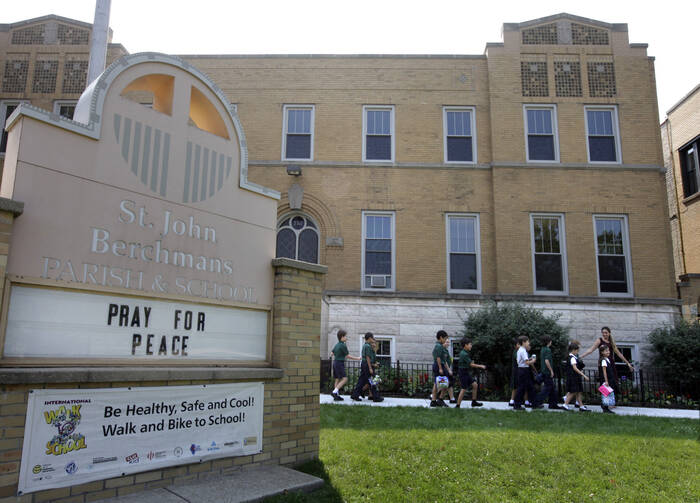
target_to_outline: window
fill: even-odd
[[[632,289],[631,268],[629,254],[629,242],[627,230],[627,216],[609,216],[594,216],[594,229],[596,237],[596,250],[599,294],[609,296],[632,296]]]
[[[540,294],[567,294],[568,289],[567,278],[566,249],[563,214],[532,214],[531,219],[531,227],[533,258],[534,292]]]
[[[525,112],[527,152],[527,161],[543,161],[558,162],[559,158],[556,114],[556,107],[552,105],[539,105],[535,106],[528,105],[524,106]]]
[[[632,343],[624,343],[616,342],[616,346],[628,362],[632,363],[638,361],[637,350],[637,345]],[[628,366],[615,354],[615,367],[618,378],[624,376],[629,380],[635,381],[634,373],[630,371]]]
[[[53,112],[61,116],[69,119],[73,119],[76,106],[77,106],[77,101],[73,100],[63,101],[65,100],[58,100],[54,102],[54,107]]]
[[[395,265],[394,224],[394,214],[387,212],[363,212],[362,266],[363,270],[362,289],[371,290],[394,290]]]
[[[475,126],[474,121],[474,108],[467,108],[445,107],[443,110],[443,121],[445,162],[471,163],[476,162]]]
[[[380,365],[382,367],[390,368],[393,360],[393,338],[386,338],[375,336],[375,339],[377,343],[376,356],[377,354],[377,361]]]
[[[682,182],[683,184],[684,196],[688,197],[698,192],[700,177],[700,169],[698,155],[698,147],[700,147],[700,136],[689,144],[679,149],[679,154]]]
[[[394,161],[394,106],[379,107],[371,106],[365,106],[363,109],[363,161]]]
[[[481,287],[480,282],[480,258],[479,225],[478,215],[470,214],[447,214],[447,268],[448,292],[455,292],[478,293]]]
[[[318,263],[319,258],[319,234],[317,225],[307,216],[300,214],[294,214],[284,217],[278,227],[276,247],[276,257],[281,258],[288,258],[313,263]]]
[[[283,160],[313,160],[313,155],[314,113],[314,107],[309,105],[284,105],[283,146]]]
[[[6,151],[8,136],[9,133],[5,130],[6,123],[11,114],[15,111],[19,104],[26,101],[0,101],[0,130],[1,134],[0,143],[0,154],[4,154]]]
[[[586,125],[588,145],[588,154],[589,162],[606,162],[621,163],[617,117],[616,108],[604,107],[585,107],[586,117]]]

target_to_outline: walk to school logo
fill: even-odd
[[[75,462],[71,461],[66,465],[65,470],[67,474],[71,475],[77,472],[78,468],[77,464]]]
[[[46,445],[46,454],[58,456],[86,448],[86,440],[85,436],[75,431],[81,420],[81,404],[75,405],[62,405],[56,409],[44,410],[44,416],[46,423],[51,425],[57,428],[57,433]]]

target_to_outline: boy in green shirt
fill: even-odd
[[[433,365],[433,381],[434,383],[431,398],[430,407],[447,407],[442,398],[442,390],[440,390],[438,394],[437,379],[440,376],[451,375],[451,370],[446,366],[445,352],[449,354],[443,345],[448,336],[444,330],[439,330],[436,334],[436,343],[433,349],[432,354],[434,360]]]
[[[549,409],[564,409],[557,404],[558,398],[555,384],[553,380],[554,376],[554,366],[551,348],[552,340],[550,336],[546,335],[542,337],[542,347],[540,356],[541,360],[541,366],[540,371],[543,377],[543,383],[541,392],[537,398],[536,402],[543,403],[544,399],[548,397],[549,405]]]
[[[337,334],[338,342],[332,350],[333,358],[333,374],[335,379],[333,392],[331,394],[336,402],[345,400],[340,396],[340,392],[348,380],[345,369],[345,359],[355,360],[359,360],[362,358],[350,355],[346,345],[347,337],[346,331],[341,329]]]
[[[367,332],[364,337],[365,341],[362,349],[361,358],[361,370],[359,380],[353,391],[350,398],[354,401],[361,401],[360,395],[365,385],[370,385],[369,381],[372,376],[374,376],[374,368],[376,361],[376,354],[371,344],[374,340],[373,334],[371,332]],[[376,402],[380,402],[384,399],[379,396],[376,386],[372,386],[372,400]]]
[[[472,340],[464,337],[461,341],[462,349],[459,355],[459,374],[461,389],[457,401],[456,408],[460,408],[462,400],[466,390],[471,387],[472,393],[471,407],[481,407],[483,404],[477,401],[478,384],[472,377],[470,373],[470,368],[478,368],[483,370],[487,369],[485,365],[477,364],[472,361],[469,352],[472,348]]]

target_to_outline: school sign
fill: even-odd
[[[326,268],[274,259],[278,193],[247,181],[247,145],[236,115],[218,88],[204,75],[177,58],[147,52],[119,59],[83,93],[73,121],[24,104],[8,119],[9,138],[0,194],[8,206],[22,209],[2,213],[9,227],[2,309],[0,373],[18,402],[27,403],[18,493],[58,487],[221,457],[250,456],[240,465],[274,459],[287,465],[317,456],[318,376],[317,360],[320,317],[320,283]],[[302,326],[288,326],[297,290],[301,305],[312,314]],[[287,385],[290,374],[307,375],[302,384]],[[76,384],[74,389],[51,390],[55,382]],[[272,397],[276,422],[264,420],[274,411],[264,401]],[[276,308],[277,289],[284,289],[285,301]],[[310,420],[288,424],[299,411]],[[278,435],[285,424],[295,439]],[[288,352],[289,345],[298,345],[304,351]]]

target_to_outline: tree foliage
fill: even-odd
[[[513,339],[523,335],[529,337],[531,345],[530,352],[539,354],[541,347],[541,338],[546,335],[552,338],[552,349],[555,365],[565,357],[568,343],[568,329],[558,323],[561,314],[546,315],[539,309],[517,303],[497,304],[493,302],[481,309],[470,314],[464,323],[465,327],[464,335],[473,340],[472,358],[476,362],[485,364],[492,375],[496,385],[500,388],[508,382],[512,368]],[[539,359],[536,366],[539,370]]]
[[[652,363],[663,372],[665,382],[671,385],[680,386],[697,395],[700,381],[700,321],[689,322],[681,318],[674,326],[658,328],[649,334],[649,340],[653,348]]]

